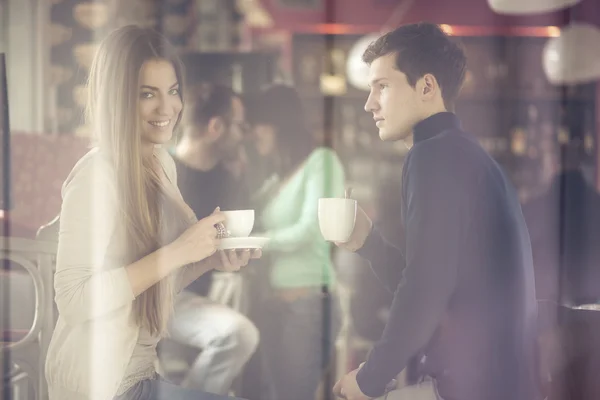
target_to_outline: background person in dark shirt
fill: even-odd
[[[240,97],[227,87],[217,85],[203,84],[191,91],[183,119],[183,134],[174,152],[179,187],[184,199],[199,218],[211,214],[217,206],[224,210],[247,209],[248,195],[239,173],[241,143],[245,121],[244,106]],[[240,372],[257,347],[260,335],[254,324],[242,314],[226,306],[212,302],[207,297],[211,284],[211,274],[206,274],[190,285],[178,296],[169,329],[171,339],[201,350],[183,382],[183,386],[225,395],[229,390],[233,380]]]
[[[363,366],[340,379],[333,391],[348,400],[361,400],[383,395],[389,382],[406,367],[411,357],[418,356],[421,373],[433,378],[439,396],[446,400],[537,400],[536,372],[534,367],[537,311],[530,240],[516,192],[497,164],[483,149],[474,137],[462,131],[459,120],[451,111],[465,76],[466,59],[462,50],[435,24],[421,23],[403,26],[381,37],[366,50],[363,58],[370,66],[369,79],[371,91],[364,109],[373,114],[381,139],[385,141],[403,140],[413,134],[414,145],[407,156],[403,169],[400,217],[404,235],[401,245],[396,247],[385,241],[362,210],[358,210],[355,229],[349,242],[338,246],[355,251],[370,261],[373,270],[394,295],[389,321],[380,340],[373,348]]]
[[[598,283],[600,276],[600,248],[598,244],[600,237],[600,194],[586,179],[581,162],[585,154],[581,142],[575,141],[569,144],[561,146],[561,166],[552,179],[545,192],[531,200],[523,206],[524,213],[531,236],[536,276],[536,291],[538,299],[551,301],[558,304],[573,304],[600,303],[600,291]]]
[[[600,385],[596,377],[600,362],[600,317],[598,312],[570,309],[574,306],[600,304],[600,249],[598,245],[600,238],[600,195],[585,174],[583,162],[586,153],[580,140],[572,140],[568,143],[560,146],[561,162],[545,191],[525,204],[523,208],[531,237],[536,281],[536,292],[539,303],[540,376],[544,378],[549,399],[600,399]]]

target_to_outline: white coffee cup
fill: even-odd
[[[225,225],[226,229],[230,237],[248,237],[253,229],[255,218],[255,214],[254,210],[234,210],[230,211],[222,211],[226,218]]]
[[[348,241],[354,229],[357,207],[357,201],[349,198],[320,198],[318,206],[318,216],[320,229],[323,236],[327,241],[338,242],[342,243]]]

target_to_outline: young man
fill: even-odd
[[[198,88],[189,96],[183,121],[183,135],[174,152],[179,187],[184,199],[199,218],[211,214],[216,207],[226,210],[247,208],[248,196],[239,177],[239,158],[245,120],[244,107],[240,97],[227,87],[207,84]],[[253,323],[240,313],[223,305],[213,303],[207,297],[211,284],[211,274],[206,274],[186,288],[178,297],[169,329],[171,339],[202,350],[181,385],[218,394],[227,394],[234,379],[254,352],[259,342],[258,330]]]
[[[405,239],[396,247],[384,240],[362,209],[358,210],[355,229],[349,242],[337,245],[357,252],[370,261],[374,271],[394,294],[390,317],[381,339],[373,348],[364,364],[341,379],[334,388],[336,395],[351,400],[359,400],[382,396],[391,380],[406,367],[410,357],[418,357],[420,374],[432,377],[439,396],[446,400],[536,400],[535,349],[536,304],[530,240],[515,190],[495,161],[482,149],[475,138],[462,130],[459,120],[452,112],[465,75],[466,61],[464,53],[436,24],[421,23],[403,26],[383,36],[369,46],[362,58],[370,65],[370,94],[364,109],[372,113],[381,139],[385,141],[403,140],[413,134],[414,145],[404,162],[402,186],[402,203],[399,213]]]

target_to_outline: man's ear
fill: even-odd
[[[425,74],[421,80],[422,80],[422,95],[427,96],[431,96],[434,94],[438,87],[436,78],[431,74]]]
[[[208,135],[211,140],[214,141],[218,140],[222,136],[224,132],[226,127],[224,121],[221,117],[214,117],[210,119],[207,127]]]

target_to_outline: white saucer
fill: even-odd
[[[234,249],[261,249],[271,239],[264,237],[233,237],[221,239],[219,249],[223,250]]]

